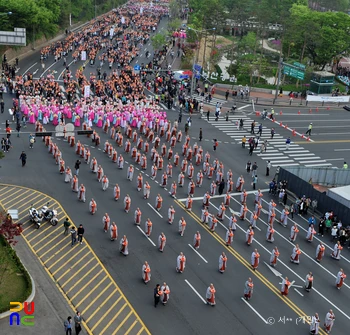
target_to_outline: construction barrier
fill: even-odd
[[[298,112],[298,115],[302,114],[301,113],[300,109]]]
[[[292,135],[295,136],[296,136],[296,132],[294,128],[292,131]]]

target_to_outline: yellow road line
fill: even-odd
[[[84,310],[84,315],[90,307],[102,296],[113,283],[111,282],[96,296]],[[77,305],[77,306],[80,305],[81,302],[80,301]]]
[[[119,293],[123,298],[126,302],[130,309],[131,309],[142,326],[142,330],[143,329],[147,335],[152,335],[138,314],[132,306],[106,268],[88,243],[86,245],[101,267],[104,270],[106,277],[103,278],[108,278],[111,282],[108,286],[113,284],[115,288],[119,291]],[[38,256],[40,262],[51,279],[54,281],[56,286],[61,293],[65,298],[69,305],[73,311],[77,309],[77,304],[73,305],[72,302],[62,289],[57,283],[45,265],[41,258],[47,253],[47,252],[40,256],[39,256],[31,246],[26,237],[22,234],[24,239],[34,254]],[[0,186],[7,187],[11,187],[23,189],[28,190],[41,194],[46,197],[52,201],[57,203],[61,210],[70,221],[73,225],[75,223],[66,212],[60,203],[55,199],[39,191],[31,189],[27,187],[20,186],[7,184],[0,184]],[[93,335],[88,325],[83,320],[83,324],[86,330],[89,335]],[[54,254],[55,255],[64,249],[66,245]],[[0,206],[2,205],[0,200]],[[86,297],[81,301],[85,300]]]
[[[24,228],[22,231],[22,235],[26,235],[24,234],[23,233],[29,229],[30,228],[36,229],[34,230],[36,231],[39,229],[37,228],[33,228],[34,224],[35,223],[31,223],[28,227]]]
[[[140,335],[143,331],[144,329],[143,326],[137,334],[138,335]]]
[[[105,289],[100,292],[90,303],[84,310],[84,314],[86,314],[87,310],[104,294],[110,286],[111,284],[112,286],[112,282],[110,282],[105,288]],[[113,295],[117,290],[116,287],[112,292],[109,297]],[[88,322],[90,318],[85,321]]]
[[[41,232],[37,234],[33,238],[28,241],[31,243],[32,243],[32,241],[43,234],[48,230],[50,229],[52,225],[51,224],[49,225],[44,229],[40,229]],[[61,226],[57,224],[57,227],[53,228],[53,231],[55,231],[62,228]],[[27,234],[26,233],[26,237],[27,237],[32,234],[32,232]],[[48,235],[44,237],[50,236]]]
[[[68,294],[71,290],[73,290],[79,283],[80,285],[80,282],[94,270],[99,264],[98,263],[92,268],[82,277],[72,286],[71,287],[66,293]],[[103,270],[102,269],[91,279],[95,279]]]
[[[130,332],[134,327],[138,321],[136,319],[134,322],[124,334],[124,335],[128,335]]]
[[[89,291],[87,295],[85,295],[83,299],[76,304],[76,306],[78,306],[82,304],[97,288],[101,286],[103,282],[108,278],[106,277],[105,277],[100,281],[99,285],[96,285],[93,289]],[[113,283],[108,284],[110,285]]]
[[[19,211],[20,212],[24,211],[23,212],[28,210],[31,206],[32,204],[35,208],[38,204],[41,204],[44,200],[45,198],[41,195],[43,194],[37,194],[37,195],[28,201],[27,201],[23,203],[19,206],[17,208]],[[27,206],[27,208],[22,210],[19,210],[24,207]],[[34,200],[40,198],[39,200],[34,203]]]
[[[67,245],[65,245],[62,247],[52,255],[46,260],[45,259],[45,263],[43,260],[43,264],[46,264],[48,262],[54,257],[58,254],[61,254],[61,251],[67,247]],[[65,250],[64,255],[68,254],[71,250],[73,250],[73,248],[70,248],[68,252],[66,252]]]
[[[103,329],[100,333],[99,335],[103,335],[103,334],[110,326],[121,313],[125,308],[127,306],[126,302],[118,311],[113,317],[110,321]]]
[[[94,260],[95,260],[95,258],[91,258],[90,260],[86,262],[83,266],[81,266],[79,270],[74,272],[74,274],[64,283],[60,286],[64,287],[65,286],[74,278],[85,268]],[[85,258],[85,257],[86,256],[82,257]],[[74,270],[74,269],[73,267],[73,272]],[[75,267],[76,265],[73,266]]]
[[[53,276],[55,276],[66,264],[64,261],[63,264],[57,269],[53,272],[52,273]],[[68,272],[72,270],[73,269],[69,268],[58,278],[57,277],[57,281],[60,281]],[[90,252],[86,253],[80,260],[82,260],[88,256],[89,254],[90,256]],[[71,259],[76,257],[79,253],[83,251],[85,249],[81,249],[79,252],[74,255]],[[72,247],[71,250],[73,249]]]
[[[61,241],[57,243],[44,253],[38,257],[42,258],[43,257],[48,253],[54,248],[58,245],[63,241],[65,240],[63,238]],[[61,250],[70,245],[71,245],[71,242],[68,242],[70,243],[64,245],[61,249]]]
[[[18,190],[6,197],[1,200],[4,205],[6,204],[5,200],[9,198],[11,198],[15,195],[19,193],[21,193],[22,190],[20,189]]]
[[[61,237],[61,240],[54,245],[57,245],[58,244],[65,239],[66,239],[66,236],[61,236],[63,235],[59,234],[58,235],[48,241],[43,245],[40,248],[36,249],[37,254],[39,252],[47,246],[51,244],[57,237]],[[41,242],[43,241],[40,241],[36,243],[35,246],[33,244],[33,248]]]
[[[42,238],[46,238],[45,239],[47,238],[56,232],[57,229],[61,227],[57,227],[56,229],[52,230],[49,234]],[[50,243],[56,238],[60,236],[61,238],[62,236],[62,234],[57,234],[52,240],[51,238],[49,242],[48,240],[48,242],[45,246]],[[34,249],[38,244],[42,243],[42,240],[39,241],[32,245]]]
[[[6,194],[12,191],[14,189],[12,187],[8,188],[10,187],[4,187],[6,188],[2,188],[0,189],[1,195],[1,197]],[[6,190],[7,188],[8,190],[4,192],[4,190]]]
[[[119,297],[108,310],[108,312],[103,315],[104,316],[98,319],[100,320],[96,323],[94,325],[91,329],[91,331],[94,331],[103,320],[108,316],[109,312],[113,311],[113,309],[119,302],[122,298],[122,296],[119,296]],[[128,305],[125,302],[123,306],[120,310],[119,308],[117,315],[119,315],[124,308],[126,307],[123,307]],[[100,308],[100,305],[97,310],[95,310],[94,314],[90,316],[90,319],[95,315]],[[106,301],[110,299],[110,297],[108,297],[104,303],[104,305]],[[101,335],[104,333],[102,332],[99,334]]]
[[[132,311],[129,312],[129,313],[123,320],[119,325],[116,330],[111,334],[114,335],[120,330],[120,329],[130,316],[132,313]]]
[[[285,303],[300,317],[308,315],[300,309],[290,298],[282,296],[279,289],[275,286],[264,276],[259,272],[253,270],[250,263],[245,259],[235,250],[231,247],[226,246],[225,241],[215,232],[211,234],[211,235],[244,266],[257,277],[277,296]],[[186,212],[190,216],[202,227],[204,227],[200,219],[197,215],[192,212],[188,212],[183,204],[177,200],[173,201]],[[321,334],[326,335],[326,334],[321,328],[320,332]]]
[[[61,260],[65,257],[66,257],[67,254],[73,250],[75,249],[73,248],[71,248],[68,252],[63,255],[55,262],[49,267],[48,268],[49,270]],[[64,261],[63,264],[57,269],[53,272],[51,272],[54,277],[55,275],[55,274],[63,268],[66,264]],[[85,248],[81,248],[79,252],[74,254],[74,256],[69,259],[72,260],[77,256],[83,251],[85,250]]]
[[[71,252],[75,249],[73,248],[71,248],[68,252],[64,253],[61,257],[48,267],[49,270],[54,266],[60,261],[64,258]],[[44,262],[44,264],[48,264],[46,263],[51,260],[55,255],[54,253],[54,255],[49,258],[49,259]],[[74,255],[74,257],[84,250],[85,250],[86,246],[83,247],[85,248],[82,248],[79,252]]]
[[[22,207],[22,206],[28,202],[25,200],[31,197],[33,197],[34,194],[31,192],[24,192],[23,194],[21,193],[16,197],[11,199],[5,203],[3,204],[7,207],[11,205],[12,206],[16,206],[16,209],[18,209]],[[28,195],[24,197],[24,193],[25,194],[28,193]],[[16,201],[15,200],[20,198],[20,200]],[[32,200],[36,199],[34,198],[30,199]],[[15,205],[19,204],[18,205],[18,206]],[[24,201],[26,202],[23,202]],[[20,202],[22,203],[19,203]]]

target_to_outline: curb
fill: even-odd
[[[24,265],[20,259],[22,265],[27,272],[30,278],[32,287],[32,291],[28,298],[24,301],[28,302],[32,302],[34,299],[36,293],[36,289],[34,280],[31,275],[30,273]],[[0,319],[3,319],[10,316],[13,313],[10,311],[5,311],[7,312],[0,313]]]

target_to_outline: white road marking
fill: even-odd
[[[58,81],[60,78],[63,74],[65,70],[65,68],[60,74],[58,77]],[[71,61],[68,65],[68,67],[75,62],[73,61],[75,60]]]
[[[211,199],[221,198],[225,197],[226,194],[222,194],[224,195],[220,195],[212,196]],[[241,193],[239,192],[235,193],[230,193],[231,198],[232,197],[241,195]],[[252,191],[248,191],[245,193],[249,194],[253,194],[257,192],[258,191],[254,190]],[[202,197],[195,197],[191,199],[193,200],[199,200],[203,199],[203,195]],[[178,201],[182,202],[187,200],[187,198],[182,198],[184,199],[178,199]],[[261,192],[263,193],[269,191],[269,189],[262,189]]]
[[[27,69],[22,73],[25,74],[33,67],[37,64],[37,62],[32,65]]]
[[[147,203],[149,207],[150,206],[157,215],[158,213],[158,217],[159,215],[162,219],[164,217],[149,203]]]
[[[326,159],[326,161],[339,161],[337,160],[342,161],[346,160],[343,158],[335,158],[333,159]]]
[[[258,313],[256,309],[252,307],[250,303],[242,297],[241,296],[241,300],[247,304],[256,314],[264,323],[268,325],[269,323],[261,316],[262,315]]]
[[[296,291],[299,295],[303,297],[304,295],[295,288],[294,287],[294,291]]]
[[[34,76],[38,71],[40,69],[36,69],[33,73]]]
[[[190,244],[187,245],[202,259],[205,263],[209,263],[208,262],[195,248]]]
[[[350,149],[334,149],[334,151],[350,151]]]
[[[247,105],[237,108],[237,110],[241,110],[246,108],[251,106],[250,105],[249,103],[248,105]]]
[[[187,284],[195,293],[202,301],[204,304],[207,304],[206,300],[201,296],[195,288],[191,285],[187,279],[185,279],[185,281]]]
[[[43,77],[46,72],[53,66],[58,63],[56,62],[55,62],[49,66],[40,76],[41,77]]]
[[[155,248],[156,246],[156,245],[146,234],[141,228],[142,227],[138,226],[137,227],[142,233],[149,241]]]

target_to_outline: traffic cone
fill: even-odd
[[[320,111],[319,110],[318,106],[317,108],[316,106],[316,112]]]
[[[327,106],[327,110],[330,110],[330,108],[331,107]]]
[[[283,115],[282,109],[279,113],[279,115]]]
[[[312,113],[312,109],[310,107],[309,112],[310,113]]]
[[[301,136],[301,138],[303,138],[304,140],[305,137],[303,133]]]
[[[281,121],[279,125],[282,126],[283,126],[282,122]]]
[[[295,129],[293,129],[292,134],[294,136],[296,136],[296,132]]]
[[[300,109],[298,112],[298,115],[302,114],[301,113]]]
[[[308,135],[307,140],[308,141],[310,141],[310,137]]]

